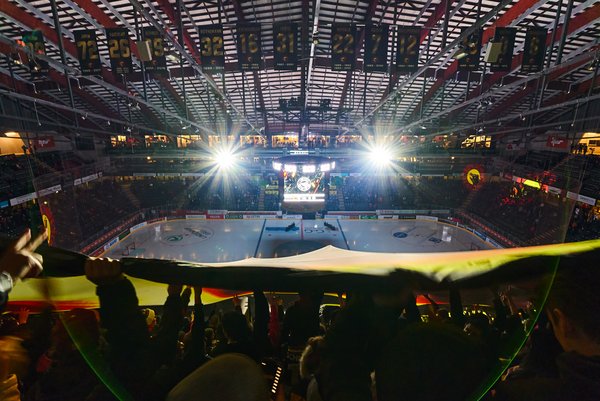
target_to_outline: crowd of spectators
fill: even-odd
[[[537,189],[506,181],[485,182],[471,200],[465,209],[490,225],[514,236],[524,243],[544,234],[553,233],[545,242],[562,242],[560,235],[564,234],[561,228],[569,224],[564,219],[563,209],[567,205],[558,201],[554,195],[546,193]]]
[[[10,401],[37,400],[184,400],[257,401],[278,400],[335,401],[458,400],[478,399],[482,393],[490,401],[544,400],[557,401],[591,401],[600,398],[600,327],[596,313],[600,311],[600,273],[592,266],[598,255],[590,253],[567,265],[560,265],[543,314],[538,313],[538,300],[517,299],[511,286],[496,287],[488,293],[489,307],[463,303],[474,294],[457,285],[433,295],[402,286],[395,291],[356,289],[340,295],[334,305],[325,301],[322,289],[302,289],[293,303],[257,289],[250,294],[247,306],[238,297],[209,308],[203,304],[201,286],[165,285],[166,301],[162,307],[140,308],[133,283],[124,275],[120,262],[101,259],[87,260],[84,274],[95,286],[100,306],[98,310],[75,309],[59,313],[53,310],[50,297],[40,315],[29,316],[26,310],[4,314],[0,320],[0,399]],[[35,252],[38,240],[25,235],[6,250],[0,259],[0,270],[12,276],[15,284],[22,277],[34,275],[41,269],[41,258]],[[531,328],[527,343],[492,390],[487,390],[510,361]],[[417,307],[416,294],[429,300],[426,306]],[[2,296],[11,291],[1,288]]]
[[[600,229],[600,213],[597,208],[586,204],[578,204],[573,208],[573,213],[566,237],[566,242],[572,242],[585,240],[596,239],[599,237]]]
[[[475,217],[483,224],[507,234],[524,244],[563,242],[566,229],[569,240],[597,238],[599,230],[597,214],[594,208],[577,203],[571,222],[567,219],[572,202],[563,202],[555,195],[509,181],[496,179],[484,182],[473,194],[460,178],[424,177],[417,178],[351,176],[332,178],[333,193],[327,200],[326,211],[372,211],[380,209],[405,210],[461,209]],[[280,195],[273,192],[273,183],[254,175],[246,179],[225,181],[216,177],[205,177],[201,180],[193,177],[149,177],[133,180],[123,180],[107,177],[75,186],[63,186],[62,190],[45,196],[37,201],[47,204],[54,215],[54,221],[62,242],[56,244],[71,249],[77,249],[93,236],[110,228],[135,212],[146,209],[260,211],[271,211],[280,209]],[[39,215],[37,202],[28,202],[21,205],[0,209],[2,232],[14,235],[32,225],[32,216]],[[266,182],[272,185],[267,194]]]
[[[139,201],[141,208],[148,208],[163,207],[169,204],[177,204],[177,200],[183,200],[188,189],[192,182],[191,180],[171,179],[164,179],[146,178],[148,179],[135,180],[131,181],[131,191]],[[123,185],[127,185],[127,182],[123,182]]]
[[[30,203],[19,205],[12,207],[0,209],[0,227],[2,228],[1,232],[13,237],[15,237],[26,230],[27,228],[31,227],[34,215],[39,213],[37,205]]]
[[[261,191],[261,187],[260,183],[252,179],[235,181],[234,180],[228,181],[213,177],[201,183],[196,182],[190,186],[187,195],[188,199],[185,204],[185,208],[193,210],[206,210],[211,209],[241,211],[255,211],[259,210],[259,200]]]
[[[115,221],[114,217],[122,218],[138,210],[124,192],[120,184],[112,179],[105,179],[97,182],[90,186],[76,186],[74,193],[76,202],[79,206],[80,219],[83,237],[87,238],[92,235],[105,229],[110,223]]]
[[[33,191],[33,184],[30,178],[31,175],[28,166],[27,159],[23,156],[9,155],[0,156],[0,201],[7,201],[11,198],[19,196]]]
[[[453,209],[461,206],[468,194],[468,190],[461,179],[453,179],[442,177],[405,178],[401,177],[345,177],[341,186],[344,196],[345,210],[356,210],[363,211],[383,209]]]

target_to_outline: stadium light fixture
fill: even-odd
[[[236,158],[234,152],[230,149],[220,149],[215,153],[214,158],[215,162],[219,169],[226,169],[224,170],[230,169],[235,166]]]
[[[383,146],[379,145],[374,147],[370,149],[369,159],[376,167],[381,168],[385,167],[391,164],[393,156],[390,148]]]

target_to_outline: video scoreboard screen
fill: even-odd
[[[283,171],[284,191],[284,202],[325,202],[325,172],[309,172],[311,173],[296,171]],[[297,167],[301,169],[303,167],[299,166]]]

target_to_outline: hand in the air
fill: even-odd
[[[17,240],[12,243],[2,256],[0,260],[0,270],[8,273],[14,281],[25,278],[35,277],[40,274],[43,269],[42,265],[43,261],[42,256],[34,252],[46,239],[46,233],[45,231],[32,240],[31,236],[31,232],[28,228]]]
[[[92,258],[85,262],[85,272],[87,279],[97,285],[111,284],[119,281],[124,278],[121,268],[121,265],[119,261],[107,258]]]

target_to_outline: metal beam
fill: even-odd
[[[600,87],[600,83],[595,78],[595,74],[591,74],[593,76],[580,83],[575,89],[570,92],[564,92],[545,101],[542,107],[548,107],[562,104],[579,97],[583,95],[588,95],[582,100],[586,101],[586,99],[591,97],[591,91],[592,91]]]
[[[528,10],[536,6],[540,0],[520,0],[511,7],[490,26],[483,33],[481,43],[482,48],[490,41],[493,36],[496,27],[502,27],[509,26],[523,14],[528,12]],[[445,69],[444,74],[432,85],[419,104],[414,110],[418,109],[421,105],[425,105],[444,84],[448,80],[454,76],[458,69],[458,61],[456,60],[449,65],[449,67]],[[475,88],[471,93],[479,92],[479,88]],[[413,117],[415,113],[413,112],[411,117]]]
[[[99,22],[103,29],[120,27],[112,18],[93,2],[88,0],[72,0],[72,2],[76,3],[84,12],[88,14],[94,19]],[[178,93],[167,79],[159,76],[154,78],[166,89],[169,94],[175,101],[175,106],[181,109],[187,116],[191,115],[185,105]],[[135,42],[135,41],[130,41],[130,45],[132,52],[139,61],[140,59],[139,51]],[[129,30],[137,36],[135,29]],[[192,118],[186,118],[189,120],[195,121],[192,114]]]
[[[339,107],[343,107],[348,93],[348,90],[352,82],[353,71],[347,71],[346,75],[339,103],[338,102]],[[370,2],[366,12],[365,17],[364,23],[367,24],[372,20],[379,4],[379,0],[370,0]],[[365,38],[366,27],[363,28],[358,42],[356,48],[358,49],[362,48]]]
[[[200,53],[193,39],[184,27],[183,38],[185,44],[189,50],[189,53],[177,43],[172,34],[169,32],[155,20],[153,16],[149,14],[145,7],[142,6],[138,0],[131,0],[132,4],[153,25],[158,29],[160,33],[170,40],[174,48],[180,52],[205,81],[216,95],[224,115],[227,115],[227,107],[224,103],[228,103],[232,110],[244,119],[250,129],[256,131],[256,129],[246,116],[235,106],[219,88],[212,77],[203,72],[198,62],[200,58]],[[167,16],[172,25],[176,25],[177,17],[172,6],[168,0],[157,0],[158,5]],[[149,2],[144,2],[147,7],[157,15],[161,12]]]
[[[23,79],[13,79],[4,73],[0,73],[0,84],[5,86],[16,93],[24,94],[35,99],[33,102],[37,103],[37,100],[51,102],[54,100],[45,94],[43,94],[36,90],[33,84]],[[88,121],[82,121],[81,124],[83,126],[92,127]],[[55,71],[51,71],[58,77],[64,78],[65,77]],[[65,117],[66,120],[72,122],[72,117]],[[14,116],[15,119],[19,119],[19,116]],[[72,125],[71,128],[79,128]]]
[[[257,91],[257,95],[260,109],[265,111],[265,104],[260,76],[258,72],[254,71],[252,73],[255,90]],[[231,0],[234,8],[236,17],[239,22],[242,23],[246,22],[246,20],[239,0]],[[268,119],[265,112],[262,113],[263,119],[264,132],[268,132]]]
[[[437,4],[435,9],[425,23],[425,26],[430,27],[437,25],[440,20],[444,17],[446,6],[446,2],[449,0],[443,0]],[[391,75],[390,83],[388,85],[382,97],[378,103],[379,105],[383,105],[383,104],[389,96],[389,95],[398,82],[399,78],[399,74],[394,70]],[[423,44],[430,33],[430,31],[426,29],[422,30],[422,31],[419,43],[421,46]],[[395,61],[393,59],[391,62],[392,66],[392,70]],[[413,23],[413,25],[417,23],[418,19]],[[396,46],[396,43],[392,43],[392,46]],[[428,7],[430,3],[429,3],[424,6]]]
[[[43,32],[44,38],[55,45],[58,43],[58,37],[54,29],[42,22],[32,15],[26,12],[11,2],[5,1],[0,3],[0,12],[28,27],[37,29]],[[123,90],[127,91],[123,84],[115,78],[111,71],[103,67],[101,77],[108,83]],[[76,55],[77,51],[75,44],[70,40],[63,39],[63,44],[65,52],[73,59],[77,59]],[[158,127],[162,127],[162,124],[151,111],[149,108],[142,106],[144,114]]]
[[[124,89],[120,86],[114,85],[94,76],[90,76],[85,79],[105,88],[113,93],[115,97],[122,97],[138,103],[142,109],[152,109],[166,116],[173,117],[181,120],[180,116],[156,105],[146,101],[129,93],[127,88]],[[18,46],[16,42],[0,33],[0,43],[6,44],[10,47],[19,49],[30,57],[36,57],[45,61],[51,66],[56,69],[68,68],[71,75],[80,73],[76,68],[66,66],[56,60],[44,55],[37,55],[33,53],[27,48]],[[124,125],[131,125],[145,131],[154,131],[159,133],[163,133],[170,136],[174,133],[152,128],[138,124],[131,124],[125,121]],[[193,125],[197,128],[212,133],[212,131],[205,126],[188,120],[183,121]],[[78,109],[73,111],[79,114],[86,112]],[[107,121],[112,119],[105,118]],[[123,122],[115,121],[120,124]],[[162,126],[161,123],[156,125]]]
[[[310,92],[310,86],[312,75],[313,63],[313,59],[315,55],[317,43],[313,40],[310,47],[307,76],[306,81],[306,86],[308,94],[305,96],[304,103],[305,108],[308,104],[308,99]],[[314,39],[314,35],[318,33],[318,25],[320,10],[321,0],[315,0],[314,19],[313,17],[312,31],[311,38]],[[305,12],[309,12],[306,9]]]
[[[501,88],[497,88],[488,92],[466,101],[458,105],[449,107],[444,110],[413,122],[401,128],[407,130],[415,126],[419,126],[428,121],[438,118],[447,114],[450,114],[457,110],[481,100],[485,97],[496,95],[496,92],[503,91],[522,86],[531,81],[537,80],[544,74],[549,74],[556,70],[564,67],[568,65],[574,64],[582,60],[588,60],[594,56],[594,54],[587,53],[580,56],[576,57],[564,62],[558,66],[554,66],[550,68],[534,74],[530,74],[520,79],[509,85],[505,85]],[[536,110],[531,110],[520,114],[524,115],[531,115],[536,114]],[[504,118],[501,118],[496,121],[504,121]]]
[[[507,111],[509,107],[511,107],[518,103],[523,99],[535,92],[537,85],[530,84],[525,89],[519,90],[501,102],[497,102],[495,107],[490,112],[486,114],[486,118],[496,118]],[[550,86],[551,82],[589,63],[589,59],[582,59],[582,60],[570,65],[560,68],[547,75],[548,86]],[[600,46],[597,46],[589,51],[592,53],[600,48]],[[568,93],[568,89],[563,91]]]
[[[597,3],[578,15],[572,18],[569,23],[566,31],[564,30],[564,26],[560,26],[557,31],[562,37],[563,30],[569,36],[579,32],[600,19],[600,3]],[[491,74],[487,80],[486,79],[482,86],[478,86],[471,91],[467,98],[469,100],[479,95],[480,91],[484,92],[490,88],[509,74],[518,70],[522,63],[523,52],[513,56],[510,72],[498,72]],[[546,43],[548,47],[554,46],[559,36],[549,32],[547,35]],[[554,38],[554,43],[551,42]],[[459,111],[457,109],[455,113]]]

